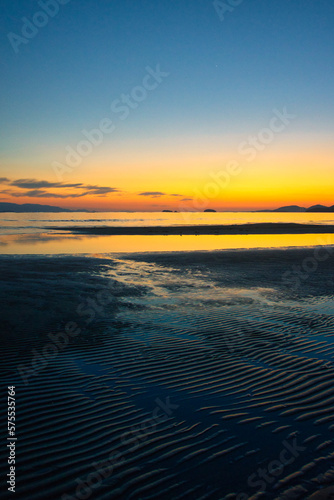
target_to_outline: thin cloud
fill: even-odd
[[[166,194],[167,193],[159,192],[142,192],[144,193],[140,193],[139,196],[153,196],[151,197],[165,196]]]
[[[21,197],[42,198],[56,198],[60,199],[71,198],[76,198],[84,196],[89,193],[67,194],[65,195],[61,194],[48,192],[44,190],[29,190],[31,191],[17,192],[10,192],[11,196],[16,197]]]
[[[72,198],[81,198],[89,195],[102,196],[112,193],[118,193],[121,191],[116,188],[107,186],[102,186],[77,183],[73,183],[51,182],[43,180],[29,179],[24,179],[10,180],[4,177],[5,178],[0,178],[0,184],[5,184],[9,186],[15,187],[20,189],[20,191],[10,190],[8,189],[0,191],[0,193],[16,197],[45,198],[57,198],[61,199]],[[75,192],[54,192],[53,189],[71,189]],[[48,187],[52,189],[52,191],[48,191]]]
[[[90,195],[103,196],[109,193],[117,191],[112,188],[98,188],[98,189],[86,191],[82,193],[73,193],[63,194],[50,192],[43,190],[32,190],[21,192],[15,192],[7,193],[15,197],[48,198],[57,198],[61,199],[72,198],[79,198]]]
[[[71,184],[67,184],[59,182],[55,183],[46,181],[38,181],[34,179],[20,179],[15,181],[10,182],[10,186],[18,187],[24,189],[28,189],[53,188],[79,188],[84,187],[82,183]]]
[[[181,197],[184,195],[178,194],[170,194],[162,192],[157,192],[159,191],[153,192],[153,191],[151,192],[145,192],[139,193],[139,196],[141,196],[155,197],[166,196]]]
[[[108,187],[90,186],[85,186],[84,189],[87,190],[87,194],[94,194],[101,195],[110,193],[119,192],[119,190],[115,188]]]

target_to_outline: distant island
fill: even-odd
[[[21,204],[0,202],[0,213],[8,212],[21,213],[36,213],[40,212],[49,213],[73,213],[78,212],[95,213],[96,210],[79,209],[73,210],[50,205],[32,204]],[[254,212],[295,212],[306,213],[304,212],[334,213],[334,205],[329,207],[322,205],[317,205],[307,208],[294,205],[286,206],[275,209],[258,210]],[[209,213],[216,213],[217,211],[213,209],[206,209],[202,212]],[[161,211],[167,213],[174,213],[178,211],[166,210]]]
[[[88,212],[88,210],[82,210],[84,209],[76,210],[72,210],[59,207],[55,206],[36,204],[21,204],[0,202],[0,212],[7,212],[24,213],[43,212],[62,213],[67,212],[65,213],[78,212]]]
[[[257,212],[314,212],[327,213],[325,212],[333,213],[334,211],[334,205],[329,207],[322,205],[315,205],[308,208],[302,207],[296,205],[292,205],[290,206],[286,206],[275,209],[269,210],[260,210]]]
[[[173,213],[173,212],[175,213],[176,211],[166,209],[161,211],[164,213]],[[204,212],[211,213],[216,213],[216,210],[212,209],[207,209],[205,210],[204,211]]]

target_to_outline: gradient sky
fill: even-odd
[[[219,16],[212,1],[200,0],[121,0],[63,0],[55,17],[34,15],[42,10],[41,1],[3,0],[1,28],[1,150],[0,201],[51,204],[65,207],[109,210],[201,210],[207,208],[238,210],[269,208],[290,204],[308,206],[318,203],[333,205],[334,51],[334,1],[327,0],[245,0]],[[96,129],[107,118],[110,132],[102,134],[101,144],[91,146],[91,152],[70,165],[66,160],[67,147],[75,149],[85,138],[82,131]],[[121,113],[117,101],[134,91],[140,102],[131,101]],[[25,31],[26,19],[44,24],[32,33]],[[164,75],[159,82],[147,76],[159,66]],[[292,118],[279,124],[274,118],[284,111]],[[145,76],[150,88],[145,94],[134,87],[142,86]],[[274,122],[276,131],[267,130]]]

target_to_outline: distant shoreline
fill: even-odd
[[[119,226],[97,227],[82,226],[60,227],[48,227],[45,229],[73,232],[77,234],[108,235],[235,235],[296,234],[323,234],[334,233],[334,225],[301,224],[297,223],[253,223],[248,224],[220,225],[191,225],[159,226],[135,226],[127,227]]]

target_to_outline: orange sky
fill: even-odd
[[[229,136],[222,138],[205,137],[201,139],[186,137],[178,141],[173,138],[156,141],[130,141],[112,146],[105,144],[75,166],[63,170],[50,165],[50,151],[46,148],[40,154],[36,163],[34,150],[29,152],[24,158],[11,158],[3,176],[8,178],[2,185],[1,201],[20,203],[35,203],[55,205],[74,209],[156,211],[164,209],[198,211],[208,208],[219,210],[251,210],[273,208],[293,204],[308,206],[315,204],[334,205],[332,191],[334,176],[332,161],[334,149],[330,141],[323,138],[285,135],[276,139],[262,151],[258,152],[252,160],[237,152],[242,136]],[[32,183],[42,181],[50,183],[43,188],[31,189],[19,187],[16,182],[23,179]],[[53,152],[54,161],[64,162],[65,153],[61,149]],[[95,192],[94,188],[109,188],[110,192]]]

